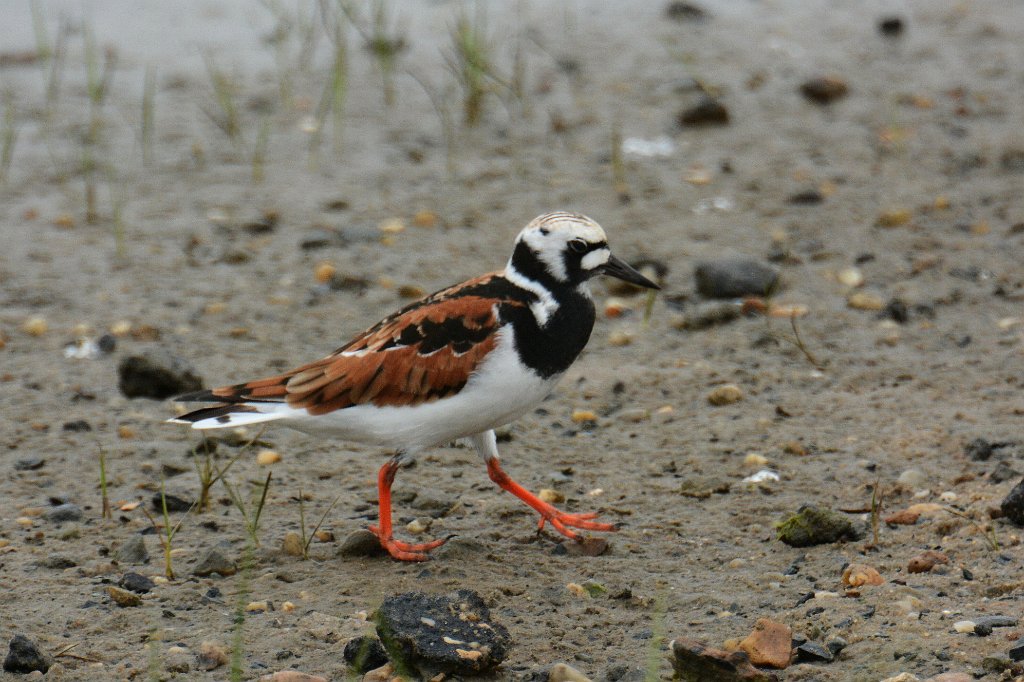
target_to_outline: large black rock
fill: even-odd
[[[29,673],[35,671],[46,673],[53,663],[52,658],[40,651],[36,644],[23,635],[18,634],[14,636],[10,642],[8,654],[3,663],[3,671],[15,673]]]
[[[143,397],[161,400],[192,391],[197,391],[203,387],[202,380],[191,366],[183,360],[165,351],[156,350],[123,358],[118,367],[119,388],[124,395],[130,398]]]
[[[377,633],[397,671],[410,676],[428,679],[440,673],[465,676],[486,673],[501,663],[512,643],[505,627],[492,621],[489,610],[480,596],[475,591],[463,589],[444,595],[428,595],[421,592],[404,593],[387,598],[373,615]]]

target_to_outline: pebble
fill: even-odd
[[[748,258],[729,258],[713,261],[703,261],[696,264],[694,274],[698,293],[708,298],[736,298],[749,295],[766,296],[775,291],[779,282],[779,274],[776,269],[760,261]]]
[[[988,475],[988,481],[993,484],[997,484],[1020,477],[1021,472],[1013,468],[1005,461],[998,461]]]
[[[1016,627],[1018,623],[1018,619],[1013,617],[1001,615],[991,615],[978,617],[973,619],[977,626],[984,626],[989,628],[1004,627]]]
[[[38,316],[29,318],[22,324],[22,330],[27,334],[31,336],[38,337],[45,335],[48,331],[48,322],[43,318]]]
[[[216,573],[224,577],[234,575],[237,571],[236,563],[223,555],[219,549],[213,548],[202,558],[192,572],[195,576],[206,577]]]
[[[1012,442],[991,442],[984,438],[976,438],[964,445],[963,453],[973,461],[986,461],[990,459],[996,451],[1011,446]]]
[[[750,658],[750,662],[756,666],[765,666],[780,669],[787,667],[790,663],[791,656],[792,631],[789,626],[766,618],[760,618],[755,623],[753,632],[739,643],[739,648],[747,653]]]
[[[684,680],[713,680],[717,682],[773,682],[776,678],[773,674],[754,668],[745,652],[728,652],[709,647],[698,641],[684,638],[676,638],[669,643],[670,657],[676,676]]]
[[[909,573],[922,573],[929,572],[937,565],[942,564],[946,564],[950,561],[947,556],[941,552],[934,550],[927,550],[909,559],[907,568]]]
[[[139,534],[133,534],[126,542],[119,547],[115,555],[116,560],[120,563],[127,564],[143,564],[148,563],[150,559],[143,536]]]
[[[1024,639],[1022,639],[1014,646],[1009,649],[1008,654],[1011,661],[1024,661]]]
[[[913,216],[910,209],[900,208],[884,211],[879,214],[875,224],[879,227],[888,228],[900,227],[909,223]]]
[[[708,19],[708,14],[706,10],[698,5],[684,0],[674,0],[666,6],[665,13],[669,19],[680,22],[699,22]]]
[[[885,581],[876,569],[868,565],[862,564],[850,563],[844,570],[842,576],[842,583],[847,586],[858,587],[866,585],[875,586],[884,584]]]
[[[408,668],[407,672],[416,674],[423,678],[431,678],[441,673],[448,675],[479,675],[489,672],[503,661],[511,644],[509,633],[504,626],[492,620],[490,612],[480,595],[471,590],[461,589],[446,595],[428,595],[421,592],[403,593],[386,598],[372,617],[378,635],[386,649],[401,655],[392,656]]]
[[[78,562],[72,558],[62,554],[55,553],[47,556],[38,562],[38,565],[45,568],[60,570],[77,566]]]
[[[562,548],[569,556],[585,556],[592,557],[599,556],[605,553],[610,547],[609,543],[606,539],[598,537],[584,537],[580,540],[566,540],[555,547]]]
[[[835,542],[844,538],[855,539],[859,536],[852,523],[846,516],[827,508],[820,508],[804,504],[796,513],[777,525],[779,539],[790,546],[797,547],[804,547]]]
[[[304,555],[304,544],[300,535],[294,531],[288,531],[285,535],[282,541],[282,551],[287,555],[296,557],[300,557]]]
[[[124,395],[129,398],[143,397],[161,400],[191,391],[197,391],[203,387],[203,381],[192,367],[184,360],[164,350],[150,350],[138,355],[129,356],[122,359],[118,366],[119,388]]]
[[[342,542],[337,552],[338,556],[345,557],[369,557],[380,556],[384,551],[377,536],[367,529],[359,529],[349,534]]]
[[[862,272],[857,267],[850,267],[842,270],[837,274],[837,278],[840,283],[851,288],[856,288],[862,286],[865,280]]]
[[[282,458],[280,454],[274,450],[264,449],[257,454],[256,460],[258,465],[263,466],[268,466],[280,462]]]
[[[298,671],[292,670],[285,670],[262,676],[259,678],[259,682],[328,682],[327,678]]]
[[[156,512],[162,514],[166,503],[166,509],[168,513],[187,512],[191,510],[195,503],[192,501],[164,492],[157,492],[152,496],[151,501],[153,507]]]
[[[114,586],[108,585],[106,590],[111,599],[119,606],[123,608],[139,606],[141,603],[141,599],[139,595],[131,591]]]
[[[920,513],[914,512],[908,509],[903,509],[884,517],[884,523],[891,525],[914,525],[920,517]]]
[[[809,79],[800,85],[800,92],[805,98],[819,105],[826,105],[845,97],[849,90],[846,82],[841,78],[834,76],[824,76]]]
[[[381,667],[388,662],[387,654],[383,646],[378,638],[364,635],[350,639],[346,644],[343,650],[343,658],[352,670],[357,673],[362,674]]]
[[[144,594],[149,592],[155,588],[155,583],[149,577],[133,572],[129,572],[124,574],[119,581],[119,585],[123,588],[132,592],[140,594]]]
[[[565,501],[565,496],[557,490],[549,488],[546,488],[539,490],[537,495],[541,500],[550,504],[558,504]]]
[[[3,671],[17,673],[30,673],[36,671],[46,673],[54,663],[52,657],[40,651],[36,644],[23,635],[17,633],[10,641],[8,653],[3,663]]]
[[[215,642],[207,641],[203,641],[196,656],[196,667],[201,670],[207,671],[211,671],[226,664],[229,659],[228,653],[225,647]]]
[[[81,507],[75,504],[69,503],[65,503],[50,508],[46,510],[45,515],[46,519],[55,523],[59,523],[76,521],[80,521],[84,518],[84,513]]]
[[[551,666],[548,676],[548,682],[591,682],[591,680],[580,671],[564,663],[558,663]]]
[[[977,624],[971,620],[962,620],[954,623],[953,626],[954,630],[959,633],[973,633]]]
[[[733,384],[726,384],[713,388],[707,395],[707,399],[710,404],[714,406],[723,406],[733,404],[742,400],[744,396],[743,391],[737,386]]]
[[[167,672],[174,674],[185,674],[191,671],[191,662],[192,658],[187,648],[180,646],[171,646],[167,650],[164,656],[164,667]]]
[[[17,459],[13,467],[17,471],[31,471],[41,469],[45,464],[45,459],[38,457],[29,457]]]
[[[822,645],[812,641],[807,641],[796,647],[796,660],[800,662],[823,662],[827,663],[834,661],[834,655],[829,649]]]
[[[1018,526],[1024,526],[1024,479],[1022,479],[1001,502],[1000,509],[1005,517]]]
[[[729,323],[740,318],[742,311],[742,305],[737,302],[731,301],[729,302],[704,302],[688,308],[685,313],[672,322],[674,328],[684,331],[698,331]]]
[[[885,306],[884,302],[879,296],[865,292],[858,291],[851,294],[847,299],[847,305],[851,308],[859,310],[872,311],[881,311]]]
[[[895,38],[901,36],[905,29],[905,20],[900,15],[891,15],[879,19],[877,23],[878,30],[884,37]]]
[[[730,115],[728,109],[717,99],[704,95],[698,103],[680,112],[677,118],[678,125],[685,128],[696,128],[728,125],[730,121]]]
[[[913,490],[920,488],[924,485],[927,479],[924,473],[918,469],[911,468],[901,472],[897,480],[902,487]]]

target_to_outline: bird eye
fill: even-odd
[[[586,241],[582,239],[574,239],[568,242],[569,247],[573,252],[578,253],[583,253],[588,250],[588,245]]]

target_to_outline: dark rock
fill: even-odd
[[[114,335],[108,333],[100,336],[97,341],[97,347],[102,353],[109,354],[115,351],[117,343],[116,338]]]
[[[902,300],[898,298],[893,298],[888,303],[882,313],[882,315],[900,324],[906,324],[910,319],[910,312],[906,303]]]
[[[38,457],[29,457],[18,459],[13,466],[16,471],[26,471],[37,470],[41,468],[45,465],[45,459]]]
[[[166,504],[166,509],[168,513],[183,512],[187,512],[191,510],[195,503],[193,502],[171,494],[158,492],[153,495],[151,501],[155,511],[162,514],[164,509],[164,504]]]
[[[83,419],[65,422],[62,427],[65,432],[88,432],[92,431],[91,423]]]
[[[461,589],[447,595],[433,596],[418,592],[405,593],[386,598],[373,616],[377,632],[392,662],[401,673],[426,679],[442,673],[449,675],[477,675],[491,670],[502,662],[511,643],[509,634],[504,626],[491,621],[490,612],[480,596],[471,590]]]
[[[81,507],[75,504],[65,503],[47,509],[45,513],[45,518],[51,522],[58,523],[80,521],[84,518],[84,512]]]
[[[974,635],[981,637],[986,637],[992,634],[993,629],[991,625],[984,623],[976,623],[974,629]]]
[[[991,442],[984,438],[976,438],[964,445],[964,454],[974,461],[988,461],[997,450],[1009,447],[1014,443],[1007,441],[995,442]]]
[[[977,625],[984,625],[991,628],[1002,627],[1015,627],[1018,623],[1018,619],[1013,617],[1002,615],[992,615],[990,616],[982,616],[970,619]]]
[[[314,250],[323,248],[334,245],[339,246],[343,244],[343,239],[338,231],[320,228],[315,228],[302,237],[299,244],[301,250]]]
[[[1019,640],[1016,645],[1009,649],[1008,654],[1010,661],[1024,661],[1024,640]]]
[[[202,577],[207,577],[215,573],[225,577],[233,575],[237,572],[237,566],[235,562],[227,558],[217,548],[213,548],[204,556],[193,570],[192,574]]]
[[[45,568],[56,569],[60,570],[76,566],[78,565],[76,560],[65,555],[55,553],[47,556],[38,562],[39,565]]]
[[[814,205],[821,204],[825,198],[821,192],[815,189],[811,189],[798,192],[787,197],[786,202],[795,205]]]
[[[584,537],[579,540],[570,540],[568,539],[561,543],[565,547],[567,556],[585,556],[590,557],[599,556],[607,552],[609,548],[609,543],[605,538],[597,537]]]
[[[796,647],[796,657],[798,662],[832,662],[835,658],[829,649],[822,645],[812,641],[808,641]]]
[[[605,673],[604,678],[604,682],[645,682],[647,679],[647,673],[644,669],[623,664],[610,666]]]
[[[844,97],[848,94],[848,87],[845,81],[835,76],[826,76],[809,79],[800,86],[800,93],[809,100],[817,104],[826,105]]]
[[[694,3],[676,0],[668,3],[665,10],[665,14],[669,19],[680,22],[698,22],[706,20],[709,17],[707,11]]]
[[[1024,479],[1022,479],[1010,492],[1001,503],[1000,508],[1004,516],[1018,526],[1024,526]]]
[[[155,583],[149,577],[133,572],[128,572],[123,575],[118,584],[125,589],[140,594],[146,594],[155,588]]]
[[[778,285],[779,275],[775,268],[756,260],[743,258],[699,262],[696,266],[694,273],[698,292],[705,297],[714,298],[734,298],[750,295],[764,296],[773,292]]]
[[[183,360],[165,351],[151,350],[139,355],[126,357],[118,364],[119,388],[124,395],[130,398],[143,397],[161,400],[191,391],[200,390],[203,385],[202,379],[197,375],[194,369]]]
[[[1021,475],[1021,472],[1013,468],[1005,461],[999,461],[988,475],[988,480],[990,483],[997,484],[1013,479]]]
[[[383,666],[388,662],[387,654],[379,639],[371,636],[360,636],[347,641],[343,651],[343,658],[355,673],[362,674]]]
[[[804,505],[793,515],[777,525],[779,539],[789,545],[795,547],[804,547],[835,542],[841,539],[857,539],[858,534],[851,521],[844,515],[826,508],[819,508],[809,505]]]
[[[697,104],[682,111],[678,116],[678,124],[685,128],[720,126],[728,125],[730,118],[728,110],[719,100],[705,96]]]
[[[831,638],[826,642],[826,646],[832,654],[834,656],[838,656],[840,652],[848,646],[848,642],[844,638],[837,636]],[[865,617],[871,617],[872,614]]]
[[[119,563],[128,564],[143,564],[148,563],[150,558],[145,543],[143,536],[138,534],[134,534],[116,551],[116,559]]]
[[[752,666],[746,653],[741,651],[727,652],[709,647],[695,640],[680,638],[670,641],[670,655],[676,678],[688,682],[705,682],[712,680],[719,682],[775,682],[778,678],[774,674],[759,670]]]
[[[892,38],[898,37],[902,35],[905,29],[905,21],[901,16],[893,15],[879,19],[877,25],[879,32],[884,36]]]
[[[53,659],[40,651],[36,644],[23,635],[18,634],[11,639],[8,653],[3,664],[3,671],[17,673],[28,673],[36,671],[46,673],[53,664]]]
[[[338,556],[345,557],[371,557],[383,555],[385,551],[381,545],[377,536],[369,530],[363,529],[359,529],[348,535],[342,542],[337,552]]]
[[[687,310],[679,320],[672,324],[676,329],[690,331],[700,331],[711,327],[729,323],[740,318],[742,311],[742,306],[737,302],[707,302],[694,306]]]

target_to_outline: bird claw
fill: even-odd
[[[385,536],[380,530],[378,526],[370,525],[367,529],[376,535],[383,549],[387,551],[392,558],[401,561],[428,561],[430,557],[425,553],[442,545],[455,536],[451,535],[425,543],[413,544],[397,540],[391,535]]]
[[[580,535],[568,527],[572,527],[587,530],[610,532],[619,530],[617,524],[591,521],[599,516],[597,512],[573,513],[564,512],[550,505],[546,509],[540,512],[541,516],[538,522],[538,531],[541,531],[546,523],[550,523],[552,527],[566,537],[578,541],[582,539]]]

